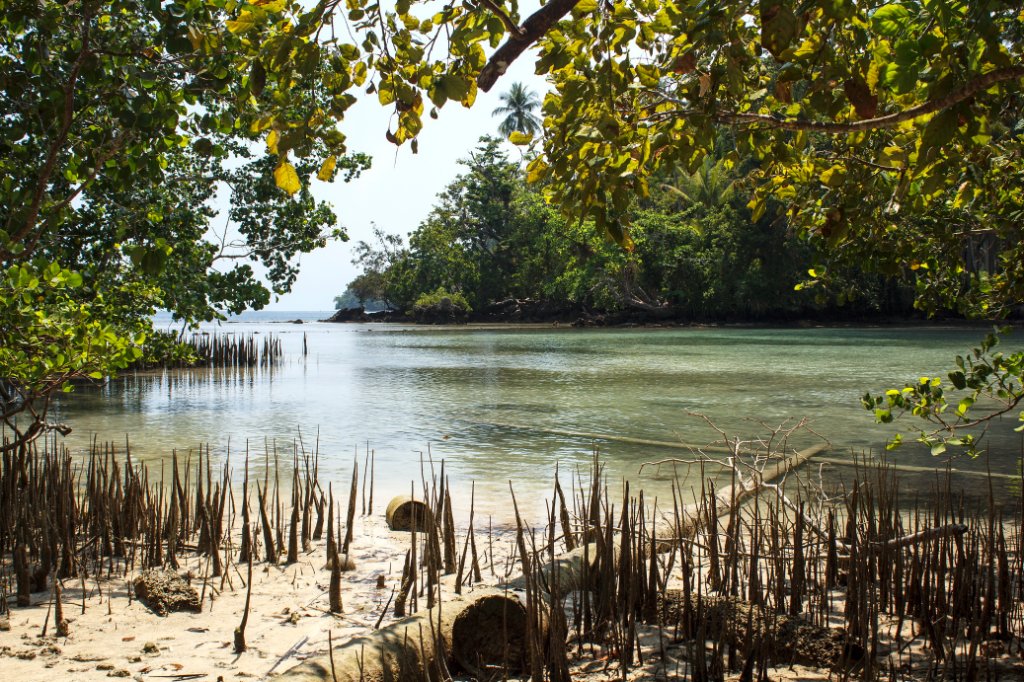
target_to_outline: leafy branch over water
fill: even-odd
[[[968,355],[955,357],[956,369],[948,373],[948,379],[958,393],[959,401],[946,391],[940,377],[923,376],[915,383],[909,383],[901,389],[890,389],[883,395],[873,396],[868,392],[862,399],[863,407],[873,411],[877,422],[890,423],[906,414],[923,419],[929,426],[921,430],[916,440],[930,448],[933,455],[939,455],[947,451],[948,446],[960,447],[971,457],[980,454],[980,443],[991,422],[1017,409],[1024,396],[1024,350],[1007,355],[995,349],[1002,335],[1008,333],[1008,327],[991,332]],[[902,434],[896,434],[886,447],[891,450],[899,446],[903,440]],[[1021,424],[1015,431],[1024,431],[1024,410],[1017,415]],[[974,407],[986,410],[980,415]]]

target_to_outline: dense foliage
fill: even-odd
[[[411,312],[419,298],[437,290],[461,294],[478,318],[503,317],[514,300],[518,316],[552,320],[588,314],[638,314],[645,318],[766,320],[828,315],[908,314],[912,297],[899,283],[849,269],[846,289],[858,291],[853,301],[847,301],[845,291],[833,296],[796,287],[816,261],[816,252],[790,230],[786,219],[763,216],[755,220],[748,206],[750,168],[744,175],[725,160],[712,157],[694,174],[666,174],[647,197],[631,210],[633,250],[627,251],[602,236],[590,222],[570,221],[545,201],[539,189],[528,184],[519,165],[508,158],[497,139],[487,138],[461,162],[467,170],[448,185],[422,223],[405,240],[377,229],[375,243],[358,243],[355,261],[364,271],[348,285],[348,295],[361,301],[384,300],[400,311]]]
[[[1022,301],[1020,217],[1022,211],[1020,93],[1024,29],[1019,7],[1002,1],[908,0],[889,2],[754,0],[726,3],[667,0],[552,0],[525,18],[515,2],[450,3],[437,10],[424,0],[404,0],[389,8],[371,0],[324,0],[313,9],[293,16],[285,3],[241,4],[231,29],[246,37],[246,60],[269,64],[282,47],[315,32],[348,37],[323,43],[335,74],[320,81],[338,96],[364,91],[393,113],[386,136],[396,144],[413,143],[426,121],[451,101],[472,107],[479,89],[490,90],[514,60],[528,57],[555,88],[544,98],[541,152],[530,165],[529,180],[543,182],[545,196],[572,221],[586,220],[627,248],[635,243],[633,213],[636,197],[647,197],[664,172],[698,172],[724,128],[735,140],[734,160],[757,159],[756,188],[749,201],[755,220],[767,212],[785,214],[795,230],[819,245],[822,260],[812,279],[835,285],[845,263],[863,265],[886,275],[908,276],[919,289],[917,303],[926,310],[955,306],[967,314],[998,315]],[[346,23],[352,32],[336,31],[335,22]]]
[[[339,135],[323,114],[331,102],[312,77],[283,79],[236,72],[235,58],[245,47],[228,26],[234,3],[156,3],[128,0],[75,2],[0,0],[0,233],[3,287],[0,291],[0,415],[6,433],[20,443],[44,433],[48,395],[73,379],[103,377],[136,358],[150,326],[149,315],[162,307],[187,324],[267,304],[272,294],[288,291],[296,276],[295,256],[345,236],[329,206],[314,199],[307,183],[280,190],[285,175],[353,178],[367,163],[365,156],[341,156]],[[322,135],[300,146],[292,163],[284,140],[263,154],[263,123],[243,101],[281,103],[279,115],[321,121]],[[218,215],[213,204],[229,205],[225,215]]]

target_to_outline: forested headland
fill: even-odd
[[[750,207],[756,158],[739,156],[726,130],[714,150],[692,174],[681,168],[662,169],[651,184],[650,195],[636,199],[627,216],[633,246],[626,250],[595,228],[592,221],[570,219],[544,199],[544,187],[526,182],[525,162],[494,137],[485,137],[461,162],[465,170],[448,184],[419,226],[404,237],[376,226],[373,240],[357,243],[353,262],[363,270],[336,300],[339,320],[413,320],[429,322],[488,321],[574,321],[581,324],[672,321],[676,322],[904,319],[915,315],[912,272],[882,271],[869,262],[842,264],[832,274],[832,287],[812,287],[812,275],[825,269],[826,252],[799,236],[776,205],[756,218]]]

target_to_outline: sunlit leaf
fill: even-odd
[[[292,164],[286,161],[283,161],[275,168],[274,175],[276,185],[290,195],[293,195],[301,189],[301,183],[296,170]]]
[[[242,34],[251,30],[257,25],[257,20],[254,14],[248,10],[243,10],[237,19],[227,21],[226,26],[231,33],[236,34]]]
[[[337,158],[335,155],[331,155],[323,162],[317,174],[318,179],[325,182],[330,180],[332,178],[337,162]]]
[[[893,36],[901,32],[910,16],[909,12],[903,5],[897,4],[889,4],[881,6],[872,14],[871,19],[872,26],[876,31],[885,36]]]

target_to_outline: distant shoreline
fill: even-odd
[[[327,320],[317,320],[312,323],[331,325],[350,325],[354,327],[382,327],[405,328],[424,331],[433,330],[443,331],[464,330],[499,330],[604,329],[608,330],[619,329],[739,329],[743,328],[758,329],[840,329],[847,328],[880,329],[893,328],[975,329],[985,331],[1004,326],[1015,330],[1024,326],[1022,321],[985,322],[969,320],[931,320],[897,319],[893,320],[862,320],[840,321],[803,320],[788,322],[749,321],[745,322],[729,321],[619,323],[603,325],[576,325],[564,322],[506,321],[474,321],[463,323],[433,324],[408,321],[357,321],[335,322]],[[274,322],[271,324],[296,324],[293,322]]]

